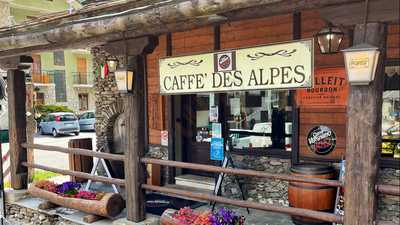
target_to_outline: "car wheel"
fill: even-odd
[[[79,132],[77,132],[73,133],[77,136],[79,135]]]
[[[56,129],[53,129],[52,132],[53,137],[57,137],[58,135],[58,133]]]

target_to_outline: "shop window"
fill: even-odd
[[[53,51],[54,61],[54,65],[63,66],[65,65],[64,52],[62,51],[55,51],[54,53]]]
[[[83,94],[78,94],[79,100],[79,109],[80,111],[84,111],[88,110],[88,94],[86,93],[81,93]]]
[[[383,95],[382,110],[382,143],[381,154],[382,158],[387,159],[400,159],[400,66],[387,66],[385,70],[385,83]]]
[[[231,147],[237,150],[251,150],[255,149],[262,150],[272,149],[291,150],[291,129],[292,125],[290,108],[288,105],[289,91],[275,91],[269,90],[267,91],[237,92],[228,94],[227,121]]]
[[[246,151],[255,150],[266,151],[270,149],[287,151],[291,151],[291,135],[292,125],[291,110],[288,91],[279,91],[267,90],[265,91],[231,92],[226,94],[226,104],[224,120],[223,122],[227,128],[228,143],[231,149],[237,151]],[[218,115],[219,110],[216,106],[222,107],[217,101],[216,94],[197,94],[196,99],[196,142],[209,142],[212,135],[212,121],[218,117],[220,122],[222,115]]]

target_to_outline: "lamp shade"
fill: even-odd
[[[351,85],[367,85],[374,80],[380,52],[378,48],[369,44],[363,43],[362,44],[356,45],[352,47],[342,50],[344,54],[345,64],[348,80]]]
[[[316,34],[317,39],[320,49],[321,53],[326,54],[336,53],[339,51],[340,45],[343,39],[344,33],[338,28],[330,25],[329,27],[325,28],[324,28],[319,32]]]
[[[125,70],[118,70],[116,71],[115,72],[115,77],[117,85],[118,90],[122,93],[125,93],[132,92],[133,84],[133,79],[134,73],[133,71]]]
[[[111,71],[112,73],[116,71],[117,69],[118,61],[116,57],[110,56],[112,57],[108,57],[106,60],[107,65],[110,73]]]

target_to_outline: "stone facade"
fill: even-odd
[[[31,225],[80,225],[67,220],[66,220],[57,215],[53,215],[46,213],[42,211],[31,209],[14,204],[6,204],[6,210],[7,220],[12,224]]]
[[[378,200],[378,209],[377,216],[378,220],[389,221],[393,222],[396,224],[400,224],[400,197],[398,196],[382,195],[381,193]],[[380,170],[379,177],[379,183],[384,184],[396,185],[400,185],[400,170],[386,168]]]
[[[278,180],[254,178],[255,177],[238,177],[239,181],[243,184],[243,188],[246,198],[250,201],[260,202],[261,203],[276,204],[284,206],[288,206],[288,182]],[[235,155],[233,158],[236,167],[243,169],[249,169],[277,174],[284,174],[289,173],[290,165],[290,159],[280,159],[263,156],[243,156]],[[223,183],[222,192],[223,196],[238,198],[241,198],[240,190],[233,176],[226,176]]]

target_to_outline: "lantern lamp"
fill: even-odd
[[[120,69],[114,72],[118,90],[122,93],[131,93],[133,88],[133,85],[134,71],[127,69]]]
[[[377,66],[380,53],[379,48],[366,43],[362,43],[343,50],[342,51],[344,54],[345,66],[348,78],[349,83],[352,85],[367,85],[374,80]]]
[[[114,73],[117,70],[118,62],[117,58],[115,56],[111,56],[107,58],[106,61],[109,71],[110,72]]]
[[[331,54],[339,52],[340,45],[344,36],[344,34],[340,29],[336,27],[331,24],[329,24],[329,26],[323,29],[317,33],[316,37],[322,54]]]

